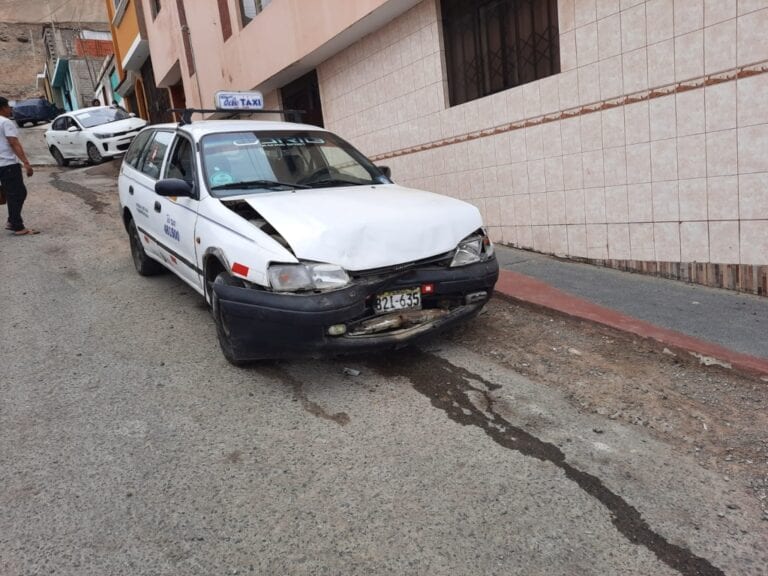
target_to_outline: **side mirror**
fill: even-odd
[[[386,166],[377,166],[377,167],[380,171],[386,178],[391,179],[391,171],[390,167]]]
[[[67,132],[72,133],[80,131],[80,130],[78,127],[74,126],[70,126],[67,130]]]
[[[185,180],[174,178],[169,178],[160,180],[155,183],[155,192],[159,195],[165,197],[191,197],[193,194],[193,188],[191,184]]]

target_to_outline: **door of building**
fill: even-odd
[[[169,92],[166,88],[156,87],[154,74],[152,66],[151,58],[148,57],[141,69],[141,77],[144,88],[144,95],[146,99],[148,120],[151,124],[167,122],[172,122],[173,120],[170,110],[171,106]]]
[[[302,122],[320,127],[324,126],[318,79],[316,69],[312,71],[288,84],[281,89],[282,105],[284,109],[302,110],[306,111],[302,118]]]

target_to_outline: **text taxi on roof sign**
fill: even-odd
[[[137,272],[147,276],[169,269],[203,296],[210,305],[223,355],[235,365],[260,359],[358,352],[403,346],[475,317],[490,297],[498,277],[498,264],[478,208],[459,199],[398,185],[389,178],[389,168],[377,166],[342,138],[324,129],[302,123],[244,120],[190,120],[193,113],[281,112],[263,110],[263,100],[250,93],[224,93],[213,110],[184,110],[181,124],[151,125],[138,134],[126,155],[118,178],[122,215]],[[220,104],[233,102],[253,108],[222,108]]]

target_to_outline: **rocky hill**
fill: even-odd
[[[0,22],[7,23],[43,23],[52,21],[57,22],[107,22],[107,14],[104,0],[0,0]]]
[[[0,23],[0,88],[0,94],[10,99],[22,99],[36,95],[39,91],[36,84],[36,74],[43,72],[45,61],[45,54],[42,39],[42,24]]]
[[[95,22],[107,24],[106,7],[103,0],[0,0],[0,94],[10,99],[21,99],[37,95],[41,91],[37,89],[36,75],[43,72],[45,61],[45,53],[42,38],[42,26],[52,20],[56,23],[82,23]]]

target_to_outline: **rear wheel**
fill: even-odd
[[[89,160],[94,164],[102,163],[103,158],[97,147],[93,144],[89,142],[87,146],[87,151]]]
[[[213,289],[211,291],[211,305],[215,323],[219,343],[223,354],[230,363],[236,366],[242,366],[248,363],[247,361],[238,356],[234,350],[230,329],[223,314],[219,299],[214,288],[219,285],[243,287],[243,282],[233,277],[228,272],[224,271],[218,274],[213,283]]]
[[[143,276],[150,276],[158,274],[163,271],[163,266],[159,263],[148,256],[144,250],[137,228],[133,220],[130,220],[128,227],[129,238],[133,262],[137,272]]]
[[[69,160],[65,159],[60,151],[56,146],[52,146],[50,151],[58,166],[65,167],[69,165]]]

